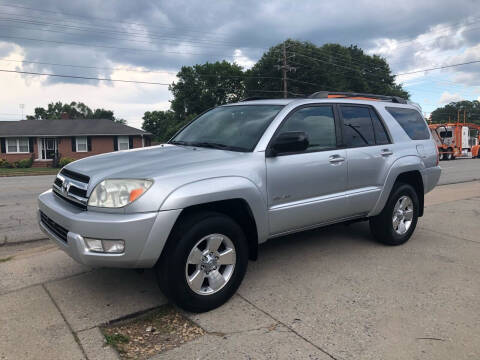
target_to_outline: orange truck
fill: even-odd
[[[430,124],[429,127],[438,146],[439,156],[440,160],[453,160],[456,158],[480,158],[480,125],[469,123],[458,123],[434,124]]]

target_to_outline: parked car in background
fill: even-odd
[[[322,92],[305,99],[254,100],[221,106],[205,112],[181,130],[165,145],[100,155],[70,163],[60,171],[51,189],[39,196],[39,223],[41,228],[59,247],[76,260],[87,265],[107,267],[155,268],[159,285],[165,294],[183,309],[196,312],[207,311],[221,305],[233,295],[243,279],[249,259],[256,259],[259,244],[282,235],[345,221],[369,220],[374,237],[386,245],[401,245],[410,238],[424,209],[424,194],[435,188],[440,176],[437,147],[417,106],[400,98],[372,95]]]

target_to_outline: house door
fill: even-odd
[[[57,152],[57,139],[55,138],[43,138],[42,141],[42,159],[54,159],[55,156]]]

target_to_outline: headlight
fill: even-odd
[[[112,208],[120,208],[134,201],[149,189],[153,183],[151,180],[135,179],[107,179],[96,185],[90,196],[88,203],[89,206]]]

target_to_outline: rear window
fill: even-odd
[[[386,110],[391,114],[404,130],[407,134],[412,140],[424,140],[430,138],[430,132],[423,118],[419,112],[415,110],[406,108],[400,108],[386,107]]]

